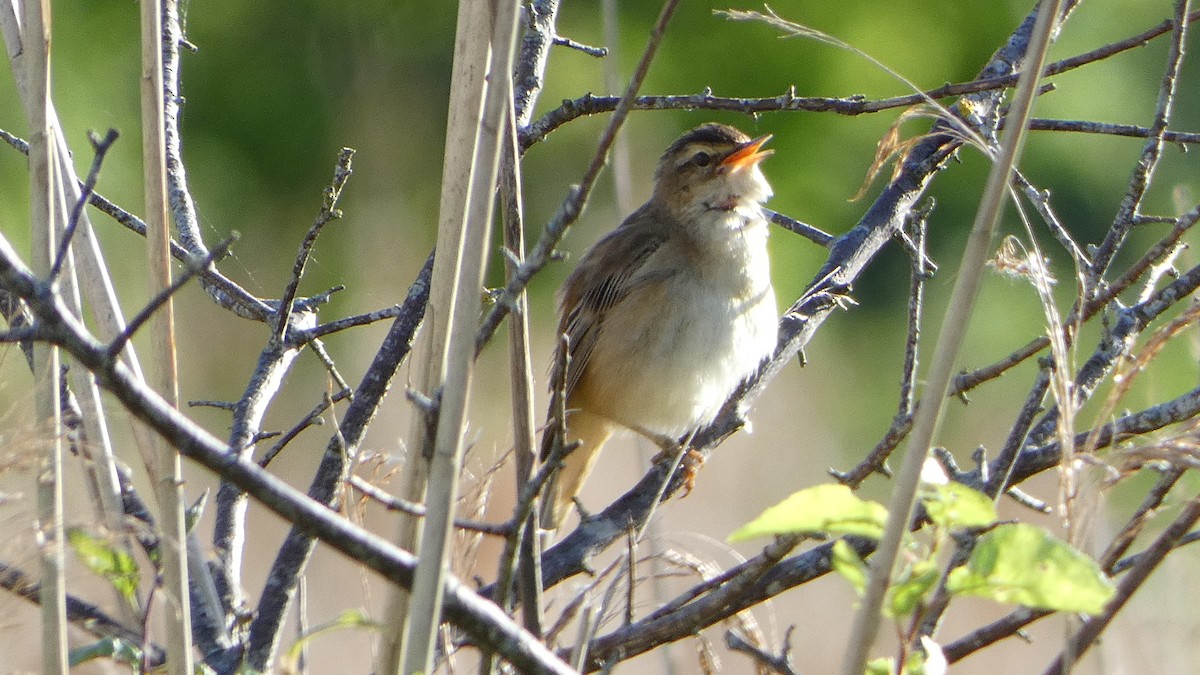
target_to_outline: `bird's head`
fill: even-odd
[[[655,196],[668,210],[683,217],[698,217],[707,212],[733,211],[740,206],[756,206],[766,201],[773,193],[758,165],[774,151],[761,148],[772,137],[768,135],[753,139],[735,128],[723,124],[709,123],[688,131],[666,150],[659,163],[656,173]]]

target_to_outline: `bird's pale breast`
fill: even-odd
[[[588,408],[629,427],[676,438],[712,421],[737,386],[754,372],[775,347],[777,336],[777,312],[770,280],[766,246],[767,228],[765,221],[731,212],[713,215],[718,221],[705,231],[713,234],[702,256],[691,251],[690,265],[663,263],[677,271],[637,285],[624,300],[609,309],[603,325],[604,335],[589,359],[588,369],[608,373],[607,377],[584,377],[576,393]],[[687,252],[666,250],[663,256],[682,255]],[[647,275],[654,275],[655,265],[648,265]]]

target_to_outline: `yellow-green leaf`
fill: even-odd
[[[922,499],[929,517],[938,525],[947,529],[956,529],[982,527],[994,523],[997,519],[994,503],[991,499],[982,493],[959,483],[952,483],[928,486],[923,490]]]
[[[919,602],[923,600],[937,582],[940,576],[940,571],[935,561],[927,559],[915,562],[913,567],[905,577],[896,581],[889,590],[888,601],[885,610],[887,615],[892,618],[907,616],[912,612]]]
[[[73,527],[66,531],[68,541],[78,557],[91,571],[105,579],[124,597],[131,602],[136,601],[136,594],[140,580],[138,564],[129,554],[115,546],[112,542],[92,535],[85,528]]]
[[[729,541],[738,541],[763,536],[804,533],[818,533],[834,535],[858,535],[877,539],[881,536],[887,514],[886,508],[878,503],[861,499],[844,485],[827,484],[817,486],[796,492],[778,504],[767,509],[759,516],[730,535]]]
[[[865,675],[892,675],[894,671],[895,660],[891,658],[883,657],[871,660],[867,665],[865,671]]]
[[[988,597],[997,601],[1056,611],[1099,614],[1114,593],[1113,585],[1094,560],[1041,528],[1025,524],[1001,525],[980,538],[967,564],[951,573],[947,585],[950,592]]]
[[[831,563],[833,569],[850,583],[857,593],[861,596],[864,592],[867,580],[867,566],[855,549],[850,546],[844,539],[835,540],[832,548]]]

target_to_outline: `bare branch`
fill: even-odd
[[[125,626],[98,607],[68,594],[66,602],[68,620],[76,627],[98,638],[107,637],[116,638],[133,645],[144,646],[147,662],[152,666],[156,667],[165,663],[165,653],[161,647],[153,643],[147,643],[142,632]],[[40,583],[16,567],[0,562],[0,587],[4,588],[25,600],[35,604],[40,604]]]
[[[1110,227],[1095,253],[1090,273],[1091,292],[1098,291],[1098,280],[1103,277],[1116,253],[1135,223],[1135,216],[1139,215],[1143,198],[1160,159],[1164,140],[1163,135],[1172,114],[1189,22],[1188,0],[1177,0],[1174,25],[1172,31],[1172,40],[1167,58],[1167,65],[1162,76],[1151,133],[1143,149],[1142,154],[1130,179],[1129,186]]]
[[[350,475],[346,481],[365,496],[378,503],[388,510],[403,513],[417,517],[424,517],[426,513],[424,505],[411,502],[397,497],[374,485],[357,475]],[[455,519],[455,527],[494,536],[509,536],[514,529],[511,523],[501,523],[497,524],[461,519]]]
[[[1123,577],[1118,586],[1116,595],[1107,605],[1104,613],[1086,619],[1078,632],[1069,639],[1063,653],[1046,671],[1046,675],[1060,675],[1065,672],[1064,668],[1084,654],[1125,604],[1200,518],[1200,498],[1194,498],[1185,503],[1181,512],[1174,520],[1142,555],[1127,575]],[[1186,6],[1186,2],[1180,4]]]

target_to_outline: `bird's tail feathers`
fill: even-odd
[[[563,458],[561,468],[551,477],[542,493],[540,522],[542,529],[557,529],[568,512],[572,503],[593,468],[603,446],[615,430],[613,423],[606,418],[582,410],[568,411],[567,432],[564,445],[570,445],[578,441],[578,445]],[[547,459],[556,432],[549,427],[545,433],[543,447],[543,459]]]

